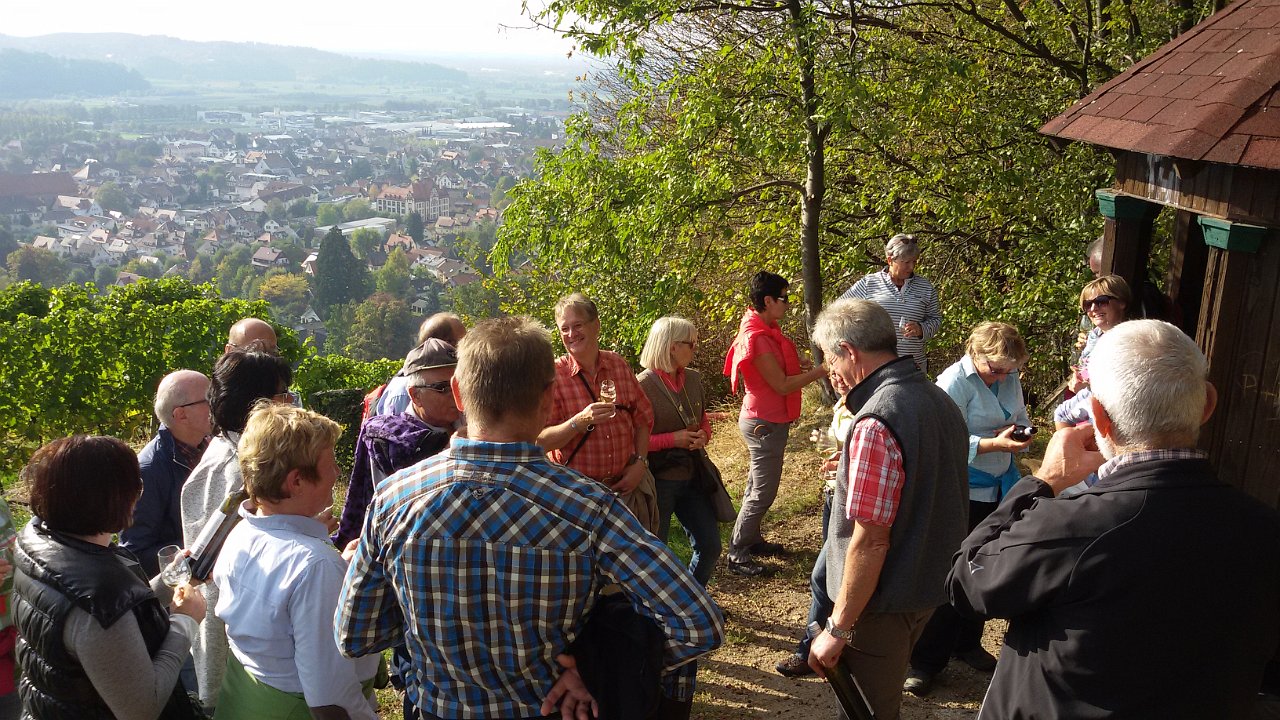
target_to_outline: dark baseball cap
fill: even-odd
[[[442,340],[432,338],[427,340],[409,352],[399,375],[408,376],[414,373],[425,370],[448,367],[453,367],[457,365],[457,354],[454,346]]]

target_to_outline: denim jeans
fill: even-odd
[[[806,631],[802,640],[798,643],[795,651],[797,655],[807,660],[811,641],[807,631],[808,625],[814,622],[824,625],[834,609],[834,603],[828,595],[826,581],[826,560],[827,544],[825,540],[832,508],[833,495],[825,487],[823,493],[824,501],[823,505],[822,528],[823,544],[815,562],[811,575],[811,605],[806,621]]]
[[[764,517],[776,498],[780,482],[784,455],[790,423],[775,423],[756,418],[741,417],[739,421],[739,427],[748,450],[750,463],[749,473],[739,514],[735,525],[729,550],[729,559],[736,562],[745,562],[751,559],[750,546],[762,541],[761,528]]]
[[[667,544],[673,511],[685,530],[693,550],[689,571],[702,585],[706,585],[710,579],[721,552],[719,528],[711,502],[711,497],[699,488],[693,480],[659,480],[655,480],[659,516],[658,539]]]

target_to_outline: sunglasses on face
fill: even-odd
[[[450,390],[451,383],[447,380],[432,383],[412,386],[419,389],[427,389],[442,394]]]
[[[991,375],[1002,376],[1006,376],[1016,372],[1016,368],[1001,368],[994,366],[988,361],[986,364],[986,372]]]
[[[1104,308],[1108,306],[1113,299],[1111,296],[1103,294],[1082,302],[1082,308],[1084,312],[1088,312],[1095,307],[1100,308]]]

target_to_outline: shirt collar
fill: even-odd
[[[1113,458],[1102,465],[1098,471],[1098,478],[1104,478],[1122,468],[1143,462],[1181,460],[1199,460],[1207,457],[1206,453],[1198,449],[1190,448],[1180,448],[1176,449],[1160,449],[1125,453]]]
[[[316,519],[299,515],[281,514],[265,516],[256,514],[253,500],[245,500],[238,509],[240,517],[255,527],[266,530],[285,530],[320,539],[328,539],[328,534],[326,526]]]
[[[500,443],[475,440],[454,435],[450,440],[449,456],[454,459],[478,462],[494,462],[513,463],[532,462],[545,459],[545,451],[538,444],[527,442]]]

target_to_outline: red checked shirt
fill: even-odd
[[[876,418],[863,418],[854,425],[849,436],[848,484],[849,490],[845,512],[849,519],[871,525],[891,526],[895,519],[905,475],[901,448],[885,424]]]
[[[569,466],[596,480],[616,480],[622,473],[635,452],[635,430],[637,426],[651,429],[653,421],[652,406],[625,359],[616,353],[600,350],[595,377],[588,376],[569,354],[557,359],[553,409],[548,425],[562,424],[598,399],[600,381],[611,378],[616,385],[618,410],[614,417],[599,421],[583,443],[586,427],[580,423],[581,431],[562,448],[548,453],[550,459],[563,464],[572,455]],[[583,447],[575,452],[581,442]]]

